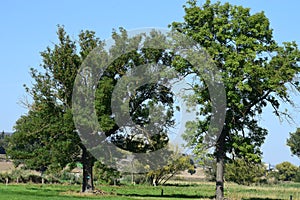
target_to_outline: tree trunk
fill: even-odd
[[[131,174],[131,184],[135,185],[134,176],[133,171]]]
[[[93,170],[94,160],[92,156],[87,150],[84,146],[82,149],[82,157],[83,173],[82,190],[82,192],[91,192],[94,190],[93,175]]]
[[[222,132],[217,142],[216,147],[216,200],[223,200],[224,198],[224,168],[225,150],[225,142],[226,132],[222,131]]]
[[[43,167],[41,170],[41,175],[40,175],[42,179],[41,181],[43,186],[44,182],[44,171],[45,171]]]

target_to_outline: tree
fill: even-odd
[[[67,131],[70,125],[67,113],[62,114],[62,110],[51,102],[43,102],[39,103],[37,102],[29,111],[27,115],[22,116],[16,123],[15,128],[15,132],[9,139],[9,144],[7,152],[17,166],[23,162],[27,168],[37,170],[43,173],[47,170],[52,171],[60,170],[69,163],[75,162],[79,160],[80,150],[74,143],[75,141],[79,143],[80,141],[78,137],[73,132]]]
[[[266,129],[260,126],[258,117],[268,105],[273,109],[275,115],[279,117],[283,116],[288,117],[287,113],[281,111],[281,100],[286,103],[293,104],[288,91],[289,86],[299,91],[299,83],[295,78],[299,73],[299,68],[298,63],[300,56],[296,42],[285,42],[282,47],[274,41],[272,32],[269,21],[263,12],[251,14],[250,9],[232,5],[228,3],[222,4],[219,2],[213,4],[208,0],[201,6],[198,6],[196,0],[190,0],[184,7],[185,11],[184,22],[173,22],[171,28],[189,36],[207,51],[214,63],[218,68],[222,76],[222,81],[225,87],[227,99],[225,122],[222,130],[215,145],[215,156],[217,165],[216,180],[216,198],[219,200],[223,199],[224,193],[224,165],[226,157],[230,152],[233,157],[239,157],[252,161],[259,162],[261,153],[260,147],[264,140],[267,133]],[[204,82],[202,87],[195,87],[195,92],[197,96],[197,103],[202,106],[199,112],[202,117],[198,124],[198,131],[187,137],[192,147],[202,142],[203,134],[207,132],[209,120],[213,117],[212,108],[206,83]]]
[[[266,168],[262,165],[264,164],[258,163],[248,162],[242,159],[237,159],[227,164],[226,165],[225,177],[228,182],[229,181],[235,182],[239,184],[248,185],[255,183],[256,184],[260,183],[260,182],[265,174],[266,172]]]
[[[8,140],[4,137],[9,137],[5,135],[4,131],[3,130],[0,136],[0,154],[5,154],[5,149],[7,144],[6,140]]]
[[[296,173],[294,181],[296,182],[300,182],[300,167],[298,167],[298,169]]]
[[[290,136],[287,140],[287,145],[289,146],[292,153],[294,155],[298,156],[300,159],[300,130],[298,127],[296,131],[297,132],[291,133],[290,132]]]
[[[113,37],[115,44],[110,48],[108,52],[102,49],[95,49],[88,57],[85,61],[77,79],[73,95],[73,104],[77,129],[86,144],[96,157],[107,163],[107,161],[112,161],[112,165],[116,164],[115,159],[120,161],[128,156],[115,148],[115,146],[127,151],[134,153],[134,159],[141,159],[151,168],[155,167],[159,161],[154,159],[154,157],[144,155],[159,150],[166,146],[169,140],[168,134],[168,130],[174,123],[173,115],[174,111],[173,102],[173,95],[165,80],[173,78],[171,73],[166,78],[161,71],[162,66],[171,67],[172,55],[166,51],[165,47],[159,48],[151,48],[151,43],[166,44],[165,37],[159,32],[153,31],[148,35],[141,34],[131,38],[127,34],[125,30],[121,28],[119,34],[113,32]],[[102,74],[100,78],[98,74]]]
[[[299,167],[295,166],[289,162],[283,162],[281,163],[276,165],[276,169],[278,170],[278,180],[283,181],[291,181],[295,179],[297,174],[298,168]]]
[[[112,144],[129,151],[144,152],[154,151],[165,146],[168,141],[167,130],[173,123],[173,103],[172,94],[168,88],[156,83],[143,84],[137,90],[136,94],[129,100],[130,110],[130,116],[136,124],[143,127],[151,125],[152,131],[150,135],[145,135],[140,127],[132,126],[129,134],[123,134],[125,129],[117,124],[112,112],[111,104],[114,88],[119,79],[130,69],[136,66],[144,65],[148,63],[169,62],[169,56],[164,57],[161,50],[138,49],[142,39],[141,34],[133,38],[128,37],[125,29],[120,29],[120,34],[113,32],[114,46],[108,51],[104,50],[103,44],[92,31],[82,31],[79,35],[79,41],[72,41],[69,35],[65,32],[64,27],[59,26],[57,31],[59,42],[52,48],[48,47],[41,55],[43,60],[41,73],[35,69],[31,69],[31,75],[34,80],[32,88],[26,87],[27,92],[31,95],[33,102],[30,106],[27,115],[22,116],[16,123],[15,132],[10,140],[8,152],[12,159],[18,164],[25,163],[26,167],[42,171],[61,169],[70,163],[82,162],[83,168],[82,193],[94,190],[93,177],[93,167],[96,160],[93,150],[98,149],[104,156],[106,149],[104,149],[101,142]],[[87,97],[80,87],[74,87],[76,79],[96,89],[96,97],[88,100],[96,101],[95,106],[100,127],[91,121],[86,106],[79,110],[80,115],[74,114],[78,105],[85,102]],[[79,70],[84,61],[89,62],[89,58],[104,62],[131,47],[131,51],[113,59],[113,62],[109,63],[101,78],[93,80],[88,79],[88,74]],[[160,35],[153,32],[151,37],[146,37],[144,43],[148,42]],[[149,115],[149,109],[156,109],[160,115]],[[151,124],[156,119],[165,119],[164,123]],[[93,74],[99,74],[99,68],[95,67]],[[77,99],[73,96],[84,97]],[[114,152],[116,157],[119,152]],[[77,123],[75,127],[74,118]],[[93,58],[93,53],[97,54]]]
[[[96,47],[102,44],[99,39],[95,37],[95,33],[90,31],[80,32],[79,37],[78,44],[67,35],[63,27],[59,25],[57,33],[59,42],[53,48],[47,47],[47,49],[41,53],[42,59],[41,72],[32,68],[31,73],[34,82],[31,88],[26,87],[26,90],[34,102],[30,105],[28,114],[23,116],[16,122],[15,128],[15,132],[10,139],[8,150],[8,154],[17,162],[21,162],[25,163],[26,167],[42,171],[56,169],[61,169],[70,163],[79,161],[83,163],[83,179],[82,192],[93,190],[92,174],[93,157],[87,152],[79,137],[75,131],[72,114],[72,93],[74,81],[78,70],[82,62],[90,51]]]
[[[126,30],[120,28],[120,34],[113,32],[112,38],[116,41],[115,45],[111,47],[109,58],[115,58],[109,67],[104,71],[102,76],[99,81],[95,97],[96,99],[95,105],[100,126],[107,137],[111,137],[111,141],[117,146],[125,150],[132,152],[145,152],[154,151],[165,146],[168,142],[167,131],[174,123],[173,114],[173,95],[169,88],[165,86],[160,82],[154,83],[146,83],[148,79],[144,77],[138,77],[142,74],[151,76],[151,70],[158,70],[163,65],[170,65],[170,56],[164,54],[164,49],[161,50],[148,48],[149,43],[157,40],[164,43],[165,39],[161,38],[162,34],[153,31],[150,36],[145,37],[145,42],[142,41],[143,35],[141,34],[131,38],[127,34]],[[128,117],[122,107],[117,110],[122,116],[111,117],[113,111],[110,104],[118,105],[122,104],[126,105],[127,102],[129,105],[129,115]],[[131,88],[132,90],[128,90],[128,86],[132,84],[132,79],[127,80],[122,77],[130,70],[131,76],[138,88]],[[141,127],[145,130],[147,126],[151,128],[151,133],[147,137],[145,131],[141,131]],[[117,93],[119,97],[113,102],[113,92]],[[156,109],[155,116],[150,115],[150,109]],[[131,117],[134,124],[130,124],[130,121],[123,119],[127,119]],[[128,132],[124,131],[125,127],[131,130]],[[129,98],[123,103],[124,96]],[[163,122],[158,123],[158,116]],[[140,48],[139,45],[146,46],[146,48]],[[130,96],[133,89],[135,93]],[[155,121],[155,125],[151,124]]]

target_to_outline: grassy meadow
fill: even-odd
[[[0,200],[42,200],[46,199],[57,200],[63,200],[80,199],[84,200],[93,199],[101,199],[105,200],[118,199],[122,200],[143,199],[167,200],[192,199],[212,199],[214,196],[214,183],[202,182],[204,183],[190,184],[177,184],[165,186],[159,186],[155,187],[144,185],[134,185],[112,186],[102,185],[96,187],[97,191],[103,190],[104,194],[81,194],[80,192],[80,186],[68,185],[49,185],[27,184],[7,184],[9,185],[1,184],[0,187]],[[293,200],[300,200],[300,183],[288,183],[269,186],[243,186],[231,183],[227,183],[225,189],[225,195],[227,199],[236,200],[267,200],[276,199],[289,200],[291,195],[293,196]],[[163,197],[161,195],[163,189]]]

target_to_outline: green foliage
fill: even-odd
[[[300,182],[300,167],[298,167],[294,180],[296,182]]]
[[[6,179],[8,179],[8,183],[42,183],[42,179],[44,179],[44,183],[48,183],[49,182],[47,178],[41,176],[36,174],[31,171],[24,170],[20,169],[16,169],[10,172],[0,173],[0,183],[6,183]]]
[[[273,38],[273,30],[271,29],[269,19],[265,16],[264,12],[255,13],[251,13],[249,8],[232,5],[228,3],[221,4],[221,2],[212,3],[208,0],[203,5],[198,6],[196,0],[190,0],[184,7],[185,11],[184,22],[172,22],[173,29],[189,36],[194,40],[208,53],[221,74],[226,93],[227,100],[225,121],[223,129],[216,145],[216,156],[218,167],[217,172],[218,186],[217,199],[222,199],[223,187],[223,169],[225,157],[231,154],[232,156],[245,159],[250,162],[259,162],[262,154],[260,148],[264,141],[267,134],[267,130],[259,124],[258,117],[268,105],[272,108],[276,116],[290,116],[285,111],[281,109],[281,101],[294,105],[288,91],[290,86],[299,92],[299,82],[295,78],[299,73],[299,67],[300,53],[298,49],[298,45],[294,42],[285,42],[281,45],[277,44]],[[189,143],[192,148],[202,142],[204,137],[208,130],[210,120],[214,115],[212,107],[212,103],[206,83],[202,80],[203,87],[194,87],[194,91],[197,96],[196,102],[200,105],[199,114],[198,130],[186,138],[190,139]]]
[[[295,133],[290,133],[290,137],[287,140],[287,145],[289,146],[292,153],[294,155],[298,156],[300,159],[300,129],[298,128]]]
[[[5,150],[4,145],[1,139],[0,142],[0,154],[5,154]]]
[[[74,40],[65,32],[64,27],[59,26],[57,34],[59,42],[51,48],[49,47],[41,53],[42,59],[41,69],[31,69],[31,75],[34,81],[32,87],[25,87],[34,102],[28,107],[29,111],[16,122],[15,132],[9,141],[8,154],[14,161],[16,165],[24,163],[27,168],[43,171],[58,171],[64,168],[68,163],[83,162],[83,186],[91,175],[92,169],[95,158],[90,154],[87,146],[104,140],[102,136],[110,137],[106,139],[125,150],[140,152],[146,152],[160,149],[168,143],[167,129],[173,125],[173,97],[170,89],[159,83],[153,83],[145,84],[143,77],[139,77],[140,86],[129,102],[130,114],[133,120],[138,126],[145,127],[150,126],[152,131],[151,136],[144,132],[138,127],[132,127],[129,134],[124,134],[124,128],[117,125],[112,114],[111,105],[112,94],[119,79],[130,70],[134,73],[133,67],[149,64],[148,72],[152,63],[161,63],[169,65],[169,56],[163,56],[162,50],[146,49],[137,49],[141,43],[152,43],[154,39],[160,38],[161,34],[153,32],[151,36],[147,37],[142,42],[142,34],[129,39],[126,31],[121,28],[119,33],[113,31],[112,36],[116,43],[107,52],[103,47],[103,42],[96,38],[94,32],[90,31],[80,32],[78,40]],[[95,96],[91,101],[96,101],[95,106],[101,131],[98,124],[92,123],[86,110],[80,110],[81,116],[73,116],[74,111],[72,99],[74,91],[79,92],[75,95],[84,95],[80,88],[73,87],[78,74],[83,75],[81,80],[92,87],[97,88]],[[104,72],[102,77],[93,82],[88,80],[84,73],[79,70],[84,61],[102,62],[113,58],[117,56]],[[85,134],[94,139],[91,143],[84,138]],[[73,119],[84,125],[75,127]],[[150,115],[153,109],[161,115]],[[97,66],[93,73],[98,75]],[[152,126],[151,121],[155,121],[157,125]],[[85,103],[81,97],[79,104]],[[131,50],[120,56],[118,56],[127,50]],[[96,58],[92,57],[96,52]],[[105,133],[101,135],[93,133]],[[97,52],[93,51],[97,47]],[[125,81],[125,86],[129,83]],[[82,136],[80,139],[78,133]]]
[[[238,159],[226,164],[225,178],[227,181],[231,181],[240,184],[245,185],[258,184],[262,182],[263,181],[263,177],[266,173],[266,169],[262,164],[252,163],[241,159]]]
[[[70,171],[66,170],[64,170],[60,172],[59,176],[55,176],[55,177],[54,181],[56,179],[60,181],[62,183],[77,184],[81,184],[82,176],[78,176]]]
[[[28,113],[28,115],[23,116],[17,121],[15,126],[16,132],[9,139],[9,144],[7,152],[10,157],[14,160],[15,164],[24,163],[27,168],[34,169],[39,171],[47,169],[55,168],[62,169],[67,164],[76,160],[79,154],[78,147],[72,143],[72,140],[78,142],[78,137],[74,133],[70,133],[70,130],[63,130],[69,126],[70,121],[66,121],[62,110],[54,106],[50,107],[46,102],[42,104],[36,104]],[[62,125],[65,128],[61,128]]]
[[[147,183],[147,177],[143,174],[133,174],[125,173],[127,174],[122,174],[121,184],[130,185],[143,184]]]
[[[187,170],[192,174],[195,173],[195,167],[193,162],[189,156],[181,154],[177,148],[175,148],[170,156],[166,158],[168,161],[166,165],[158,169],[149,171],[146,175],[149,183],[155,185],[164,184],[172,177],[180,172]]]
[[[4,131],[2,131],[2,133],[0,135],[0,154],[4,154],[6,153],[6,149],[8,144],[8,139],[10,136],[11,135],[6,135]]]
[[[150,43],[156,42],[165,43],[163,35],[154,31],[149,34],[151,35],[145,37],[141,34],[131,38],[127,34],[126,30],[120,27],[120,34],[115,31],[111,34],[116,43],[111,48],[106,56],[107,60],[113,59],[111,64],[106,68],[98,83],[95,98],[96,99],[95,106],[101,130],[114,144],[122,149],[132,152],[143,153],[160,149],[167,145],[169,139],[167,134],[170,127],[174,126],[173,112],[173,95],[169,88],[164,86],[161,80],[156,83],[146,83],[153,77],[153,72],[161,70],[161,65],[170,66],[170,55],[166,54],[163,50],[152,49],[144,46]],[[112,117],[112,105],[118,105],[122,104],[118,110],[119,116]],[[118,96],[113,98],[113,93],[118,94]],[[128,120],[129,116],[132,120],[133,124]],[[152,116],[150,111],[152,111],[156,114]],[[146,132],[150,128],[151,134]],[[127,98],[124,103],[124,97],[131,97]],[[143,37],[146,41],[141,41]],[[137,86],[137,89],[131,86]],[[129,114],[128,109],[127,105],[129,105]]]
[[[117,181],[121,176],[120,172],[115,169],[108,167],[102,163],[100,162],[102,161],[98,161],[96,162],[95,163],[94,169],[93,171],[95,180],[101,182],[107,183],[111,185],[114,184],[114,185],[119,181]]]
[[[283,99],[287,102],[291,102],[288,93],[288,88],[285,83],[290,84],[298,89],[299,83],[293,79],[298,72],[297,59],[298,61],[300,56],[297,45],[293,42],[279,46],[273,39],[272,30],[268,19],[263,12],[254,14],[250,14],[250,9],[232,5],[226,3],[222,5],[220,2],[212,4],[208,1],[201,6],[197,6],[195,1],[189,1],[185,8],[184,23],[173,22],[172,28],[192,37],[196,41],[207,51],[222,74],[222,80],[226,90],[227,100],[226,127],[224,127],[226,137],[226,152],[234,153],[237,157],[244,157],[249,160],[259,162],[261,152],[259,148],[263,142],[268,131],[258,125],[257,115],[261,114],[263,110],[268,104],[272,106],[276,115],[280,115],[279,106],[280,106],[279,99]],[[205,117],[198,123],[199,131],[192,133],[198,138],[208,130],[205,121],[209,121],[211,116],[211,107],[209,101],[209,95],[207,95],[208,90],[194,90],[198,95],[197,103],[204,106],[200,110],[199,114]],[[194,140],[194,145],[201,141]]]
[[[6,173],[0,173],[0,183],[6,183],[7,178],[10,182],[12,178],[11,177],[9,173],[5,172]]]
[[[33,104],[30,105],[28,114],[21,117],[16,123],[15,128],[15,132],[11,138],[8,153],[13,160],[21,160],[25,163],[27,167],[34,169],[49,168],[58,168],[62,169],[66,164],[76,160],[80,152],[80,139],[76,133],[74,133],[75,128],[73,123],[71,111],[71,97],[73,85],[77,72],[83,58],[77,55],[77,51],[76,42],[72,41],[70,37],[66,33],[63,27],[59,26],[57,34],[59,41],[53,48],[48,47],[41,55],[43,60],[41,73],[36,69],[31,68],[31,75],[34,80],[32,88],[25,87],[33,99]],[[89,32],[81,32],[79,42],[80,46],[84,46],[91,40],[98,42],[94,35]],[[82,36],[90,34],[90,38],[82,38]],[[80,49],[81,54],[85,49]]]
[[[87,31],[79,33],[79,40],[72,40],[70,36],[65,32],[64,27],[58,25],[57,37],[58,35],[58,43],[51,48],[47,47],[45,51],[41,52],[42,62],[41,69],[30,69],[31,75],[33,79],[33,83],[31,87],[25,86],[27,93],[31,96],[33,104],[28,105],[29,112],[18,119],[14,128],[15,132],[9,140],[9,144],[7,150],[8,155],[14,160],[15,164],[19,164],[24,163],[26,168],[42,171],[48,170],[51,171],[57,171],[61,170],[69,163],[80,161],[83,162],[87,154],[79,158],[84,149],[73,122],[72,109],[71,101],[74,81],[82,61],[85,57],[92,49],[101,44],[98,38],[96,38],[94,32]],[[92,163],[92,158],[88,160]]]
[[[278,180],[281,181],[293,181],[296,177],[297,174],[299,170],[297,166],[295,166],[289,162],[283,162],[281,163],[276,165],[277,172],[278,176]]]

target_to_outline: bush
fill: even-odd
[[[120,180],[121,176],[120,172],[113,168],[111,168],[105,165],[99,161],[97,161],[94,166],[93,173],[94,171],[94,178],[95,180],[103,183],[107,183],[111,185],[116,185],[120,184],[119,178]]]
[[[10,173],[4,173],[0,174],[0,182],[2,183],[6,183],[6,179],[8,178],[8,180],[11,184],[11,182],[20,183],[29,183],[27,182],[36,183],[42,183],[42,179],[43,179],[40,175],[30,174],[25,172],[27,171],[19,170],[15,170]],[[44,178],[44,183],[47,183],[48,181],[48,180]]]
[[[279,181],[292,181],[296,179],[296,176],[298,169],[297,167],[289,162],[283,162],[275,166],[277,170],[278,176],[277,176]]]
[[[268,172],[266,177],[267,179],[267,184],[275,184],[279,183],[278,178],[278,173],[275,171],[272,171]]]
[[[300,182],[300,167],[298,167],[294,180],[296,182]]]
[[[31,174],[27,176],[27,181],[33,183],[42,183],[42,177],[38,175]]]
[[[49,175],[47,175],[47,179],[49,183],[53,184],[54,182],[54,184],[57,183],[61,183],[61,182],[58,177],[51,174]]]
[[[12,181],[17,182],[15,183],[24,182],[24,180],[23,180],[26,175],[26,172],[24,170],[20,169],[16,169],[14,170],[10,173],[10,174]]]
[[[58,178],[58,180],[59,178],[61,182],[67,182],[71,184],[80,184],[81,182],[81,181],[80,177],[73,173],[66,170],[64,170],[64,172],[63,170]]]
[[[237,159],[230,163],[226,164],[225,173],[225,177],[227,181],[230,181],[235,182],[239,184],[247,185],[256,184],[260,184],[266,182],[264,175],[265,175],[266,171],[265,167],[261,164],[256,163],[248,162],[242,159]]]
[[[147,179],[146,180],[146,175],[142,174],[134,174],[133,179],[133,183],[132,180],[132,176],[133,175],[129,174],[124,175],[123,173],[122,177],[121,182],[125,184],[142,184],[146,183]]]
[[[6,179],[8,178],[8,181],[11,182],[11,178],[10,174],[6,173],[0,173],[0,183],[6,183]]]

